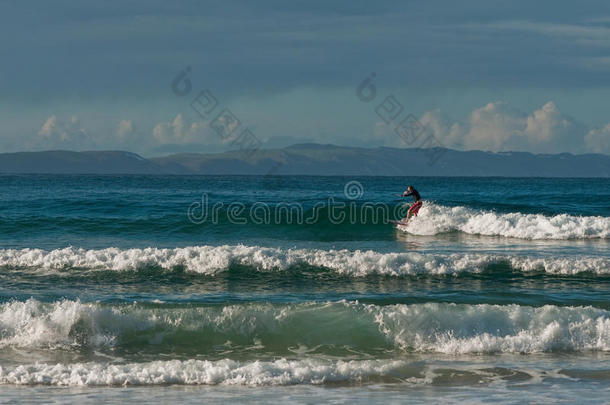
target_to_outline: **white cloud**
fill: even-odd
[[[493,151],[526,151],[542,153],[551,153],[568,152],[577,153],[584,152],[591,143],[586,140],[587,129],[585,125],[562,113],[554,102],[549,101],[540,108],[528,113],[520,111],[501,101],[495,101],[474,110],[463,123],[456,122],[452,123],[438,110],[428,112],[422,116],[421,121],[446,147],[465,149],[477,149]]]
[[[442,113],[440,109],[436,109],[425,113],[420,119],[420,122],[434,134],[443,134],[443,140],[446,147],[459,148],[464,148],[463,144],[464,140],[462,135],[463,129],[459,123],[451,123],[449,117]]]
[[[553,153],[563,152],[567,151],[574,152],[582,152],[585,148],[584,136],[587,131],[585,125],[562,113],[554,103],[550,101],[530,115],[527,120],[527,125],[524,132],[527,136],[531,149]]]
[[[474,110],[470,115],[468,123],[464,128],[469,128],[464,134],[464,146],[468,149],[482,149],[495,151],[504,149],[512,141],[520,142],[519,136],[524,124],[525,114],[522,113],[512,108],[506,103],[500,101],[489,103],[485,106]],[[459,134],[453,134],[454,138],[459,137]]]
[[[181,114],[178,114],[172,122],[162,122],[157,124],[153,129],[153,136],[158,143],[163,144],[177,144],[181,145],[194,143],[199,144],[213,140],[216,144],[218,140],[211,136],[207,122],[194,122],[190,124],[186,123]]]
[[[537,153],[558,153],[563,152],[580,153],[589,152],[610,154],[610,124],[597,128],[591,128],[562,112],[556,103],[551,101],[529,111],[521,111],[502,101],[493,101],[473,110],[461,120],[452,119],[439,109],[428,111],[418,119],[445,147],[465,150],[476,149],[494,151],[525,151]],[[83,125],[77,116],[65,119],[57,115],[49,116],[36,133],[27,138],[28,149],[70,149],[75,150],[98,149],[122,149],[143,153],[156,154],[170,152],[195,150],[220,151],[236,147],[230,143],[233,138],[223,141],[220,135],[212,129],[207,121],[190,122],[179,113],[171,120],[136,129],[133,119],[104,121],[102,126],[92,127]],[[272,133],[278,140],[266,143],[265,147],[284,146],[289,143],[304,142],[334,143],[341,145],[352,145],[354,141],[353,131],[342,131],[341,127],[325,130],[309,131],[303,135],[289,128],[275,129]],[[423,147],[423,136],[411,145],[406,145],[395,130],[395,124],[380,121],[375,124],[369,137],[358,137],[358,146]],[[279,138],[275,133],[286,134]],[[294,138],[294,142],[288,140]]]
[[[88,133],[80,124],[78,117],[72,116],[70,120],[65,121],[57,118],[56,115],[51,115],[44,123],[38,132],[39,137],[35,143],[42,147],[49,148],[70,148],[79,149],[90,145],[90,139]]]
[[[133,120],[121,120],[119,123],[117,131],[117,136],[119,140],[124,141],[131,137],[134,133],[135,131],[135,127],[132,121]]]
[[[587,145],[589,150],[593,152],[610,154],[610,123],[602,128],[596,128],[592,129],[586,134],[585,139]]]

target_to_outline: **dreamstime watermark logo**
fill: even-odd
[[[344,189],[344,193],[345,197],[351,200],[353,200],[358,199],[362,197],[364,193],[364,189],[361,183],[357,181],[350,181],[345,184]]]
[[[219,105],[218,98],[208,89],[203,89],[191,100],[189,104],[192,110],[198,114],[203,120],[210,120],[209,125],[219,136],[223,142],[229,143],[231,147],[236,147],[242,158],[247,161],[253,160],[262,147],[262,142],[249,128],[242,125],[242,121],[236,116],[229,107],[225,107],[214,115],[213,113]],[[190,77],[191,67],[188,66],[177,74],[171,82],[171,88],[173,93],[179,97],[184,97],[189,95],[192,91],[193,87]],[[269,185],[267,179],[271,176],[277,175],[280,168],[284,163],[281,162],[275,162],[271,166],[263,179],[263,186]]]
[[[234,201],[217,201],[212,204],[207,193],[203,193],[200,199],[191,203],[187,210],[187,217],[190,222],[197,225],[208,224],[216,225],[224,222],[237,225],[254,224],[258,225],[269,224],[282,224],[313,225],[320,222],[328,222],[335,225],[346,224],[387,224],[392,219],[400,219],[406,216],[408,208],[407,204],[390,205],[382,202],[363,201],[364,189],[363,185],[357,181],[349,181],[344,186],[343,198],[329,197],[312,205],[305,205],[299,202],[281,202],[274,204],[263,202],[256,202],[248,204]]]
[[[393,127],[394,131],[406,145],[422,149],[423,153],[427,156],[429,165],[434,165],[447,150],[443,145],[433,134],[429,134],[424,125],[412,114],[403,115],[404,107],[396,98],[393,94],[390,94],[374,109],[375,113],[382,119],[384,123]],[[359,100],[365,103],[373,101],[377,96],[377,89],[373,82],[376,76],[374,72],[364,78],[356,88],[356,95]]]
[[[218,98],[208,89],[203,89],[193,98],[189,104],[192,110],[205,120],[211,119],[209,125],[219,136],[223,142],[228,142],[232,147],[237,147],[240,154],[243,159],[248,160],[260,149],[262,143],[250,129],[242,125],[241,120],[228,107],[224,107],[214,117],[213,113],[219,105]],[[171,83],[172,92],[179,97],[184,97],[189,95],[193,88],[190,76],[191,69],[189,65],[175,76]]]

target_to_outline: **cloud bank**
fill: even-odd
[[[583,123],[562,112],[552,100],[528,113],[519,110],[502,101],[494,101],[474,110],[461,122],[453,122],[439,110],[427,112],[421,118],[421,122],[447,147],[466,150],[475,149],[490,151],[526,151],[538,153],[584,153],[588,152],[609,153],[610,124],[602,128],[589,128]]]
[[[510,151],[527,151],[537,153],[601,153],[610,154],[610,123],[600,128],[590,128],[578,120],[562,112],[552,100],[529,112],[524,112],[503,101],[493,101],[473,110],[461,120],[453,120],[438,108],[422,114],[419,121],[446,147],[461,150]],[[71,149],[80,150],[96,148],[126,149],[146,154],[153,154],[165,150],[173,151],[212,152],[230,149],[231,145],[210,128],[210,121],[188,120],[180,112],[172,119],[155,123],[149,131],[136,131],[136,123],[130,119],[124,119],[116,123],[116,132],[108,136],[93,136],[94,130],[85,127],[76,116],[63,120],[52,114],[42,125],[32,143],[36,149]],[[349,146],[346,140],[353,139],[340,133],[332,134],[322,132],[311,134],[306,140],[289,133],[276,134],[263,146],[268,148],[285,146],[291,143],[304,142],[334,143]],[[368,135],[350,146],[381,146],[410,147],[402,142],[390,126],[378,121]],[[141,127],[146,127],[146,123],[142,123]]]
[[[129,2],[109,0],[101,7],[77,0],[42,1],[0,3],[0,15],[7,17],[0,26],[3,69],[0,78],[0,116],[5,117],[0,132],[0,151],[59,148],[74,149],[126,149],[147,154],[162,154],[180,151],[215,151],[230,148],[209,131],[209,124],[189,115],[188,104],[169,89],[173,77],[188,65],[194,90],[211,89],[223,104],[229,104],[268,147],[283,146],[292,142],[319,142],[358,146],[401,146],[398,139],[352,100],[353,87],[371,72],[376,72],[381,92],[404,93],[407,112],[421,116],[449,148],[499,150],[530,150],[535,152],[580,151],[608,152],[607,101],[610,97],[610,5],[607,1],[561,2],[554,0],[495,2],[480,0],[419,2],[392,0],[370,4],[350,0],[322,1],[231,0],[214,4],[192,0],[178,2],[135,0]]]

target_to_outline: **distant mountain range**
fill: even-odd
[[[261,149],[253,151],[242,151],[238,150],[215,154],[185,153],[153,158],[144,158],[134,153],[122,151],[91,151],[87,152],[57,151],[7,153],[0,154],[0,173],[83,174],[184,174],[215,175],[372,175],[395,176],[493,176],[520,177],[610,177],[610,156],[599,154],[535,154],[523,152],[505,152],[461,151],[446,149],[361,148],[314,144],[300,144],[280,149]]]

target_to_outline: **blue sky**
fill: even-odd
[[[376,112],[376,108],[390,95],[402,105],[404,114],[414,114],[442,145],[457,149],[522,150],[542,153],[569,152],[610,152],[610,3],[606,1],[385,1],[373,2],[355,1],[102,1],[50,1],[0,2],[0,49],[3,55],[0,82],[1,151],[60,149],[124,149],[150,156],[183,151],[216,152],[233,147],[209,127],[218,112],[227,107],[266,147],[279,147],[301,142],[331,143],[354,146],[408,146]],[[218,110],[202,118],[189,106],[193,98],[205,88],[218,100]],[[356,97],[356,87],[374,71],[377,99],[367,103]],[[192,92],[178,97],[171,89],[172,80],[188,66]]]

